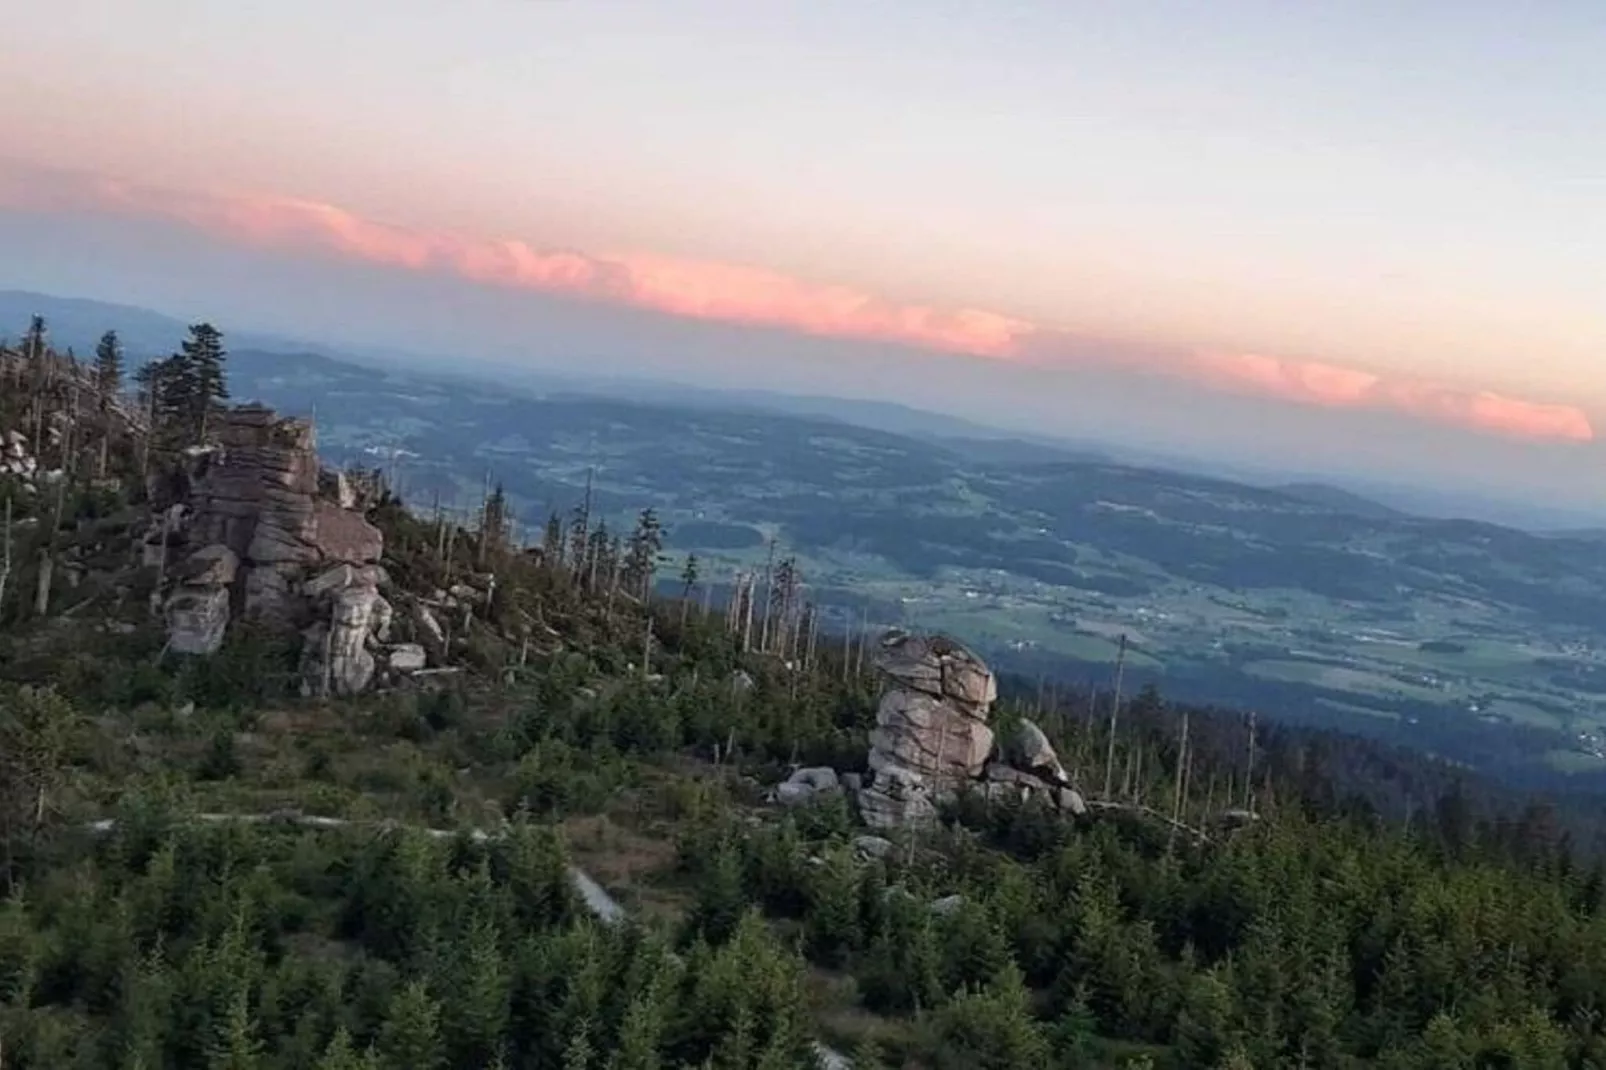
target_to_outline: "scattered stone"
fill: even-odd
[[[1014,732],[1004,741],[1003,752],[1005,758],[1015,769],[1033,773],[1056,784],[1069,785],[1072,781],[1061,763],[1054,748],[1041,728],[1029,719],[1023,718]]]
[[[854,837],[853,846],[857,854],[863,859],[879,859],[887,857],[895,850],[895,845],[892,841],[880,836],[866,835]]]
[[[1055,797],[1059,810],[1077,817],[1085,816],[1088,812],[1088,808],[1082,795],[1077,790],[1067,787],[1062,787],[1057,790]]]
[[[389,669],[396,672],[409,673],[424,669],[427,664],[427,653],[421,645],[413,643],[402,643],[390,646],[386,651],[385,660]]]
[[[416,637],[425,648],[432,662],[437,665],[444,664],[447,654],[447,643],[445,633],[434,612],[428,606],[416,601],[411,603],[410,610]]]
[[[963,907],[966,898],[959,894],[954,894],[939,899],[933,902],[930,908],[933,913],[939,916],[948,916],[953,914]]]
[[[817,792],[836,791],[840,789],[840,780],[835,770],[829,767],[808,767],[796,769],[788,778],[788,782],[805,784]]]
[[[1244,808],[1231,808],[1221,812],[1217,818],[1218,823],[1229,829],[1241,828],[1259,821],[1261,816],[1255,811]]]
[[[801,783],[787,781],[777,785],[771,794],[772,800],[779,805],[790,808],[806,805],[814,801],[817,793],[811,786]]]
[[[841,792],[841,783],[835,771],[829,767],[810,767],[797,769],[783,782],[775,787],[771,795],[773,801],[788,807],[803,805],[825,795],[833,795]]]

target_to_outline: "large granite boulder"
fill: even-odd
[[[927,820],[935,815],[937,803],[980,775],[994,746],[993,734],[986,721],[997,691],[993,675],[982,660],[955,641],[944,636],[914,636],[895,631],[884,637],[876,650],[875,665],[887,682],[870,740],[871,781],[859,794],[861,816],[873,827],[889,827]]]
[[[861,818],[873,828],[892,828],[933,820],[940,802],[961,791],[972,790],[995,802],[1037,800],[1071,816],[1085,814],[1087,806],[1042,728],[1025,719],[999,740],[987,720],[998,693],[994,676],[982,660],[953,639],[939,635],[921,637],[893,631],[882,638],[874,662],[886,682],[869,742],[870,780],[857,793]]]
[[[1057,785],[1067,786],[1071,785],[1071,778],[1061,763],[1056,751],[1042,729],[1031,720],[1023,718],[1012,733],[1003,741],[1003,756],[1014,769],[1034,774]]]
[[[387,580],[378,564],[383,552],[383,535],[350,505],[360,500],[347,479],[319,468],[313,426],[307,421],[283,418],[259,404],[229,409],[218,422],[216,442],[190,451],[177,481],[185,498],[166,516],[164,531],[179,521],[180,566],[172,570],[167,612],[172,650],[201,654],[216,652],[232,615],[302,632],[306,643],[303,659],[310,692],[348,694],[366,689],[375,676],[376,662],[369,646],[388,635],[393,611],[379,591]]]

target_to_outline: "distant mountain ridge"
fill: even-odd
[[[1398,519],[1414,515],[1327,483],[1297,482],[1275,486],[1274,490],[1293,498],[1331,509],[1336,512],[1374,519]]]
[[[1445,519],[1465,516],[1523,530],[1559,534],[1593,527],[1597,518],[1562,509],[1540,509],[1424,487],[1396,487],[1362,481],[1346,489],[1324,479],[1247,473],[1227,464],[987,425],[961,417],[879,400],[791,394],[757,389],[699,387],[649,379],[576,375],[529,368],[492,370],[444,358],[374,349],[332,348],[315,341],[234,329],[219,323],[238,362],[251,361],[255,374],[267,374],[275,358],[325,362],[323,374],[403,374],[461,382],[495,381],[535,395],[557,391],[729,410],[755,410],[831,420],[929,442],[992,463],[1036,463],[1069,460],[1120,463],[1163,471],[1196,474],[1279,491],[1287,496],[1337,512],[1376,519],[1413,516]],[[171,353],[186,334],[189,320],[128,304],[15,290],[0,290],[0,339],[20,337],[32,315],[45,315],[55,344],[87,356],[106,329],[116,329],[133,363]]]

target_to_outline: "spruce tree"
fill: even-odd
[[[885,1070],[879,1046],[874,1036],[867,1031],[855,1045],[849,1060],[852,1070]]]
[[[314,1070],[379,1070],[379,1061],[372,1049],[360,1052],[356,1048],[351,1036],[345,1026],[339,1026],[316,1066]]]
[[[218,1037],[208,1056],[208,1070],[255,1070],[261,1064],[264,1047],[257,1034],[257,1026],[249,1006],[248,992],[242,984],[235,992],[230,1002],[227,1015],[221,1026]]]
[[[688,553],[681,575],[681,579],[683,587],[682,594],[683,601],[689,600],[691,595],[699,580],[699,561],[695,553]]]
[[[46,354],[48,329],[45,318],[39,314],[31,317],[29,326],[23,340],[22,351],[24,356],[32,362],[41,362]]]
[[[393,999],[378,1039],[377,1050],[387,1067],[408,1067],[412,1070],[435,1070],[444,1065],[444,1052],[440,1032],[438,1004],[428,993],[423,981],[416,981],[406,985]]]
[[[96,385],[107,400],[120,393],[123,384],[124,364],[122,348],[116,330],[108,330],[102,336],[97,346],[94,369]]]
[[[184,383],[185,412],[194,441],[203,441],[207,432],[209,419],[214,409],[229,397],[226,381],[226,355],[220,331],[209,323],[203,322],[190,326],[190,338],[181,344],[179,370]]]
[[[663,545],[663,531],[654,509],[646,508],[639,515],[637,524],[628,541],[623,564],[623,581],[630,592],[644,600],[650,596],[651,586]]]

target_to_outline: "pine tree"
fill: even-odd
[[[734,847],[727,843],[720,845],[698,883],[691,919],[693,929],[713,944],[721,943],[733,933],[747,906],[740,857]]]
[[[478,916],[471,925],[467,940],[461,944],[446,1025],[454,1065],[483,1065],[495,1055],[508,1025],[511,976],[500,943],[499,929],[487,919]]]
[[[221,332],[209,323],[202,322],[190,326],[190,338],[181,344],[179,370],[184,386],[185,415],[193,442],[204,442],[212,413],[218,405],[229,398],[226,381],[226,352],[223,346]]]
[[[885,1070],[879,1046],[874,1036],[867,1031],[855,1045],[849,1060],[852,1070]]]
[[[260,1065],[264,1048],[257,1034],[256,1024],[251,1013],[246,989],[241,985],[231,999],[227,1016],[222,1024],[219,1036],[208,1057],[208,1070],[255,1070]]]
[[[563,564],[565,553],[565,543],[562,520],[557,511],[552,511],[548,518],[542,541],[543,560],[551,567],[555,568]]]
[[[626,1007],[615,1049],[607,1064],[607,1070],[659,1070],[661,1063],[658,1046],[663,1027],[663,1010],[657,986],[649,981],[648,986],[634,997]]]
[[[810,876],[810,902],[805,924],[805,940],[811,958],[827,966],[840,966],[860,943],[858,869],[847,852],[839,850],[826,859],[825,864],[814,868]]]
[[[124,362],[121,345],[116,330],[108,330],[102,336],[97,346],[94,370],[96,385],[107,402],[121,392],[123,384]]]
[[[699,562],[695,553],[688,553],[681,575],[682,587],[681,597],[680,618],[681,625],[684,629],[690,606],[692,594],[697,585],[699,578]]]
[[[33,315],[22,342],[22,354],[30,361],[37,363],[43,361],[47,351],[47,342],[48,330],[45,318],[40,315]]]
[[[444,1065],[444,1052],[440,1034],[439,1005],[429,995],[423,982],[417,981],[405,985],[393,999],[378,1039],[377,1050],[387,1067],[407,1067],[413,1070],[435,1070]]]
[[[697,585],[699,580],[699,561],[695,553],[688,553],[681,575],[682,587],[682,601],[688,601]]]
[[[504,549],[508,538],[510,519],[508,503],[503,485],[499,481],[486,499],[482,508],[479,553],[481,565],[492,555]]]
[[[646,508],[640,513],[637,524],[628,541],[623,564],[623,583],[630,592],[645,601],[650,595],[651,586],[662,549],[663,539],[662,527],[653,508]]]
[[[590,1070],[596,1053],[589,1037],[590,1027],[589,1022],[582,1022],[570,1038],[563,1055],[562,1070]]]
[[[350,1034],[345,1026],[339,1026],[316,1066],[314,1070],[379,1070],[379,1063],[376,1053],[371,1049],[361,1052],[357,1050]]]

